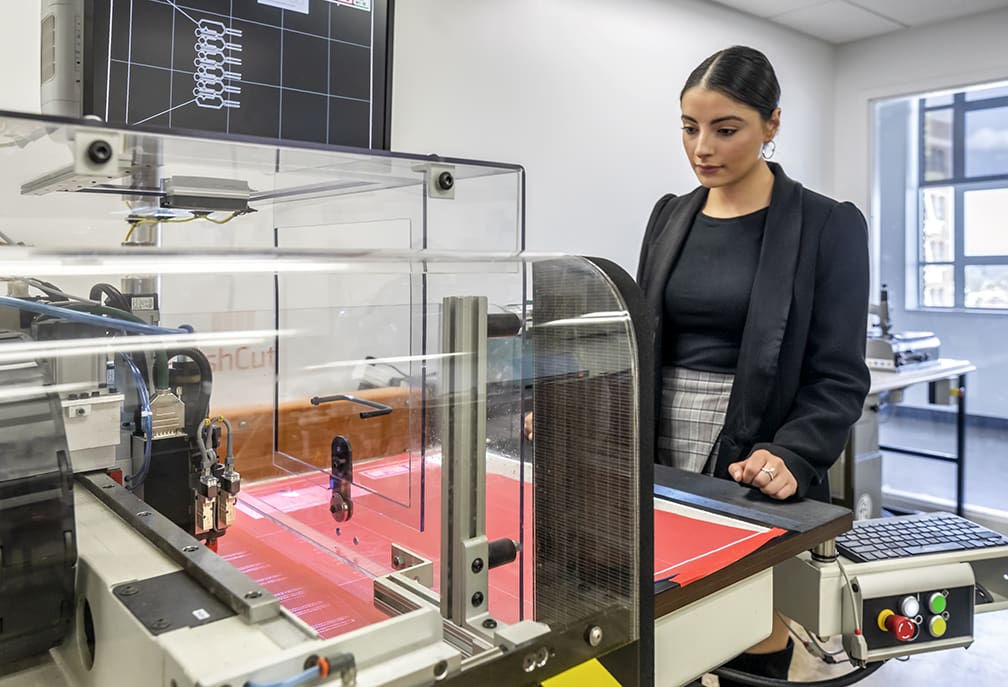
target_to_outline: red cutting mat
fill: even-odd
[[[655,581],[670,580],[683,586],[725,567],[757,549],[765,543],[785,533],[784,529],[776,528],[759,531],[719,524],[655,508]]]
[[[350,522],[336,523],[329,513],[328,477],[320,472],[245,486],[239,496],[239,519],[219,541],[217,553],[279,597],[283,605],[328,638],[388,618],[372,606],[374,576],[390,573],[391,543],[398,544],[434,562],[434,588],[439,588],[441,531],[440,502],[440,465],[428,462],[426,469],[426,521],[423,533],[387,514],[401,508],[379,495],[353,487],[354,514]],[[490,614],[510,624],[522,618],[520,598],[524,597],[524,618],[532,618],[534,592],[532,587],[534,542],[525,540],[517,561],[489,571]],[[519,502],[522,493],[517,480],[489,473],[486,479],[486,532],[488,539],[511,538],[520,541]],[[409,479],[419,479],[416,466],[410,472],[409,457],[391,457],[362,464],[357,468],[381,494],[409,494]],[[532,484],[524,484],[526,521],[531,523]],[[520,594],[520,573],[523,567],[525,592]],[[314,544],[291,532],[308,533]]]
[[[319,472],[245,486],[239,497],[238,521],[219,542],[217,553],[275,594],[284,606],[327,638],[384,620],[388,617],[373,606],[373,578],[390,572],[391,544],[396,543],[434,562],[434,588],[439,588],[440,526],[440,466],[429,462],[426,468],[426,524],[423,532],[387,514],[400,508],[379,495],[354,487],[354,516],[349,522],[336,523],[329,514],[328,476]],[[776,528],[760,533],[655,509],[655,581],[671,579],[682,587],[739,559],[785,531]],[[490,614],[510,624],[533,616],[534,543],[526,540],[518,561],[489,571]],[[502,475],[487,474],[486,527],[488,539],[507,537],[519,540],[519,481]],[[367,462],[358,468],[382,494],[410,494],[408,481],[419,479],[416,468],[410,469],[407,456]],[[532,523],[532,484],[524,483],[525,522]]]

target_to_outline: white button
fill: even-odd
[[[904,615],[910,618],[917,616],[920,610],[920,604],[918,600],[915,596],[908,596],[902,599],[900,607],[903,615]]]

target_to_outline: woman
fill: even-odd
[[[827,470],[841,453],[850,428],[859,416],[870,378],[863,360],[869,287],[866,222],[857,208],[808,190],[786,176],[779,165],[768,162],[780,124],[779,85],[769,60],[757,50],[737,45],[709,56],[691,73],[681,93],[683,148],[702,186],[682,197],[666,195],[655,205],[644,236],[637,279],[656,314],[661,378],[658,462],[747,483],[775,500],[801,496],[828,500]],[[792,647],[786,625],[777,617],[772,635],[728,666],[777,677],[786,677]]]

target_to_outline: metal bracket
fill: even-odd
[[[450,164],[432,162],[412,167],[413,171],[424,173],[424,184],[429,198],[446,199],[453,200],[455,196],[455,166]]]

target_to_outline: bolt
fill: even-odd
[[[454,179],[452,173],[448,171],[442,171],[437,178],[437,184],[440,189],[444,191],[450,190],[454,185]]]
[[[593,647],[597,647],[602,641],[604,635],[601,627],[596,625],[588,628],[585,635],[585,639],[588,644]]]
[[[108,162],[112,156],[112,147],[107,141],[101,140],[95,140],[87,147],[87,156],[93,163],[100,164]]]
[[[530,673],[535,670],[536,666],[536,657],[534,653],[531,653],[526,655],[523,659],[522,664],[524,671]]]
[[[478,607],[483,604],[484,599],[484,595],[479,590],[472,595],[471,599],[471,603],[473,607]]]
[[[78,407],[75,411],[76,415],[79,416],[84,416],[86,413],[86,409],[82,407]]]
[[[433,668],[434,677],[439,680],[444,678],[447,673],[448,669],[448,663],[443,660],[438,662],[437,662]]]
[[[482,621],[482,626],[487,629],[492,629],[496,628],[498,624],[496,620],[492,618],[487,618]]]
[[[473,560],[471,567],[473,573],[480,573],[484,567],[484,563],[482,558],[477,558]]]

